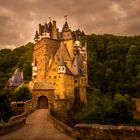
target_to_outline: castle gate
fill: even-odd
[[[38,99],[38,107],[39,109],[48,108],[48,98],[45,96],[40,96]]]

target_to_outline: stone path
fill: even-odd
[[[34,112],[27,118],[26,125],[16,131],[15,131],[4,136],[2,136],[1,135],[0,140],[73,140],[72,138],[62,133],[56,129],[52,123],[47,120],[47,116],[48,110],[46,109],[40,109]]]

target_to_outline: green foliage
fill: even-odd
[[[24,46],[18,47],[20,48],[15,48],[14,50],[6,49],[4,49],[0,50],[0,89],[2,89],[5,85],[8,80],[12,75],[16,68],[21,68],[23,70],[24,74],[24,81],[27,82],[31,79],[32,68],[31,67],[32,60],[33,44],[31,43],[29,43]]]
[[[133,119],[133,112],[131,104],[132,105],[130,102],[131,102],[128,95],[126,95],[122,96],[121,94],[117,94],[114,96],[112,109],[110,113],[111,115],[111,122],[116,124],[123,123],[128,124],[126,123],[131,123]]]
[[[91,123],[108,124],[129,124],[133,122],[133,110],[132,106],[133,102],[131,98],[127,95],[124,95],[124,96],[118,93],[113,97],[111,97],[107,95],[103,95],[98,91],[97,90],[92,93],[89,93],[89,100],[88,104],[81,112],[77,113],[74,117],[75,120],[79,120],[83,122],[81,123]]]
[[[93,35],[83,35],[82,41],[87,41],[88,47],[88,68],[89,82],[91,86],[99,89],[105,94],[109,94],[107,95],[119,93],[122,94],[128,94],[131,96],[135,97],[139,96],[140,90],[140,72],[139,68],[140,64],[140,36],[128,37],[122,36],[106,35],[108,34],[102,35],[97,35],[91,34]]]
[[[31,96],[31,92],[27,86],[28,85],[22,84],[18,86],[15,91],[15,100],[18,101],[23,101],[31,99],[32,95]]]
[[[4,122],[2,121],[7,122],[10,117],[14,114],[14,112],[11,107],[10,102],[11,104],[11,99],[12,99],[10,91],[6,90],[1,90],[0,93],[0,118],[1,122]]]

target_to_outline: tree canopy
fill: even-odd
[[[18,101],[25,101],[31,99],[32,95],[31,96],[31,92],[28,87],[28,86],[23,83],[23,84],[20,85],[16,88],[15,93],[15,100]]]
[[[29,43],[24,46],[22,46],[18,48],[13,49],[13,50],[8,49],[4,49],[0,50],[0,91],[3,88],[8,80],[12,75],[16,68],[21,68],[23,70],[24,74],[24,80],[25,82],[30,80],[31,79],[32,69],[31,62],[32,64],[32,60],[33,44],[31,43]]]

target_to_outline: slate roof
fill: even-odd
[[[39,38],[37,37],[39,36],[37,29],[35,35],[34,40]]]
[[[71,30],[69,28],[69,26],[67,22],[67,20],[63,26],[62,31],[63,32]]]
[[[6,86],[11,87],[16,87],[22,83],[23,81],[23,71],[21,69],[17,68],[12,76],[8,81]]]

